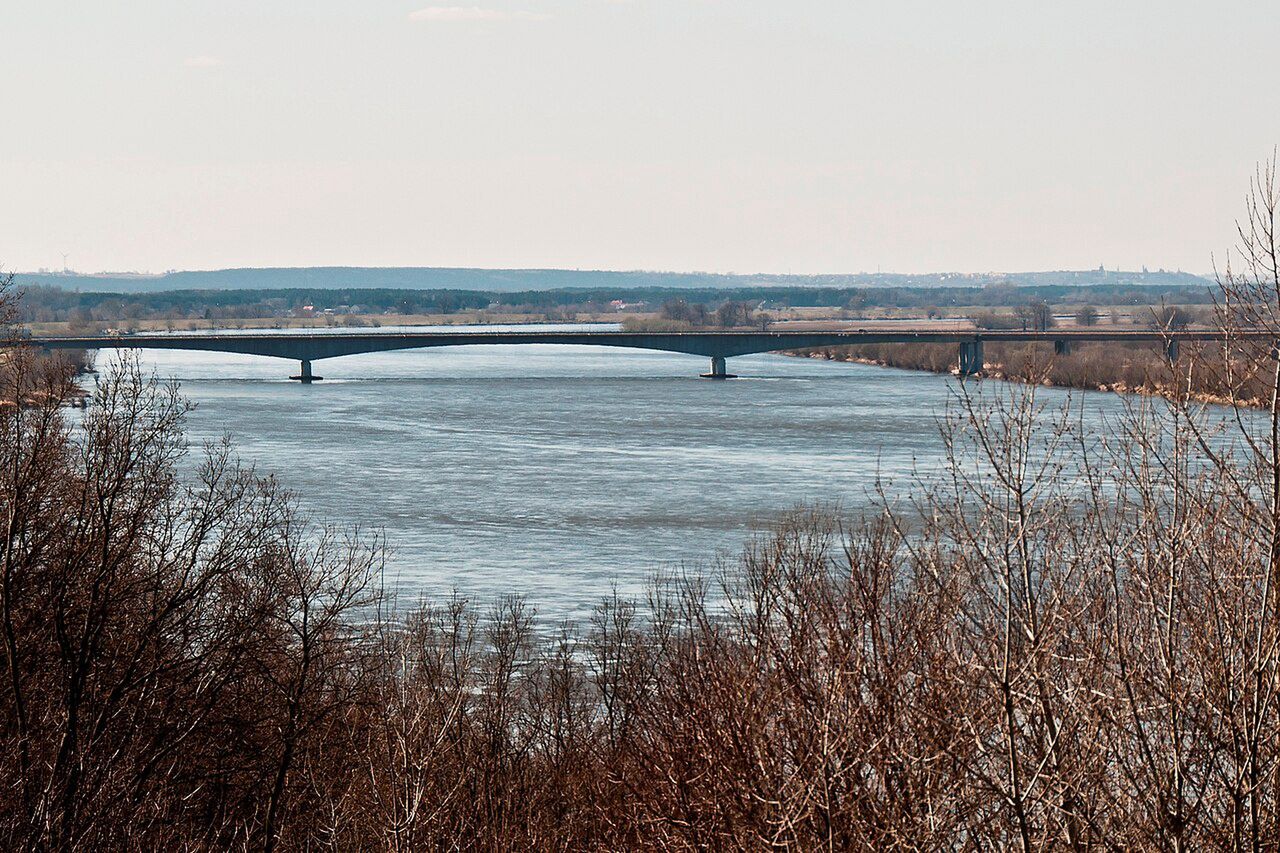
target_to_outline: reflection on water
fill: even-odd
[[[606,348],[536,345],[433,349],[360,355],[316,363],[326,380],[308,387],[285,379],[297,365],[283,360],[216,353],[141,350],[144,361],[164,377],[177,377],[185,396],[196,404],[188,429],[193,446],[230,434],[244,459],[278,474],[317,518],[384,529],[392,546],[391,577],[403,595],[443,595],[455,590],[483,601],[502,593],[521,593],[550,618],[578,616],[613,588],[639,595],[655,572],[680,564],[704,564],[720,550],[736,550],[754,527],[803,502],[838,503],[851,515],[866,507],[877,474],[902,486],[914,468],[935,471],[942,455],[936,421],[950,393],[948,377],[763,354],[729,361],[741,379],[718,383],[697,378],[707,367],[701,357]],[[1113,409],[1114,398],[1091,394],[1091,408]]]

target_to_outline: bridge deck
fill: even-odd
[[[705,331],[669,332],[585,331],[550,332],[546,331],[376,332],[292,333],[287,332],[144,334],[52,337],[36,335],[27,339],[30,344],[46,348],[107,349],[133,348],[216,351],[293,359],[303,363],[302,378],[310,378],[310,361],[364,353],[447,346],[555,344],[608,346],[676,352],[712,358],[713,376],[724,375],[723,358],[749,354],[831,346],[884,343],[954,343],[962,346],[961,367],[967,373],[980,368],[982,342],[1052,342],[1064,353],[1072,343],[1094,341],[1150,342],[1160,344],[1175,352],[1178,342],[1222,340],[1225,333],[1215,330],[1186,330],[1171,332],[1095,328],[1041,331],[995,330],[941,330],[924,327],[906,327],[892,330],[818,331]],[[1267,339],[1266,332],[1235,334],[1237,338]]]

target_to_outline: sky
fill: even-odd
[[[0,269],[62,268],[84,271],[326,265],[528,267],[794,273],[984,271],[1150,267],[1205,272],[1230,249],[1253,169],[1280,144],[1280,89],[1274,85],[1280,16],[1262,0],[1055,3],[894,0],[354,0],[128,0],[6,0],[0,7]]]

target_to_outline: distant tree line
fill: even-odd
[[[760,326],[766,326],[769,321],[769,315],[756,311],[756,304],[748,301],[726,300],[713,309],[702,303],[691,303],[681,297],[665,301],[658,312],[660,320],[693,328],[712,326],[722,328],[734,328]]]
[[[1225,277],[1218,320],[1230,343],[1190,369],[1184,352],[1158,385],[1160,405],[1123,407],[1097,432],[1081,428],[1079,407],[1040,400],[1037,386],[962,382],[938,421],[943,460],[916,480],[908,501],[880,491],[877,510],[858,523],[803,510],[782,519],[709,578],[686,572],[655,584],[645,604],[606,597],[582,623],[541,631],[529,606],[508,596],[483,612],[458,596],[399,604],[384,593],[381,540],[309,523],[277,481],[237,464],[226,445],[206,447],[197,465],[185,464],[184,401],[129,361],[104,373],[84,417],[66,416],[67,368],[16,343],[0,356],[0,462],[0,850],[875,850],[1275,850],[1280,838],[1280,384],[1272,342],[1280,339],[1280,200],[1270,167],[1259,176],[1242,236],[1245,274]],[[1213,370],[1226,408],[1202,406],[1194,383]],[[1261,397],[1266,411],[1240,419],[1230,409]]]
[[[1008,282],[1023,286],[1087,286],[1094,285],[1147,286],[1159,289],[1207,285],[1206,280],[1192,274],[1162,270],[1141,272],[1104,269],[1013,273],[870,273],[809,275],[749,274],[693,272],[450,268],[400,267],[306,267],[302,268],[250,268],[171,272],[160,276],[104,273],[87,275],[42,272],[20,274],[19,283],[105,292],[141,293],[182,290],[250,289],[265,290],[403,289],[416,290],[448,290],[503,293],[592,288],[613,292],[642,289],[666,290],[768,288],[890,288],[979,287]]]
[[[939,426],[945,455],[937,473],[858,523],[803,510],[782,519],[709,577],[685,573],[655,585],[645,603],[609,596],[578,625],[539,626],[530,606],[510,596],[483,610],[458,596],[398,603],[384,594],[381,540],[309,523],[276,480],[239,465],[225,445],[189,460],[182,399],[128,361],[103,373],[83,418],[64,414],[69,375],[32,350],[10,347],[0,372],[0,404],[0,759],[0,850],[793,850],[954,849],[1266,850],[1280,840],[1280,508],[1273,498],[1280,480],[1280,382],[1271,366],[1280,310],[1247,284],[1233,287],[1243,328],[1267,330],[1267,341],[1242,340],[1218,365],[1231,403],[1262,388],[1270,410],[1257,420],[1222,420],[1195,400],[1192,371],[1170,372],[1162,406],[1125,408],[1107,424],[1106,442],[1079,427],[1077,407],[1047,408],[1031,383],[1018,389],[962,384]]]
[[[720,288],[597,288],[506,292],[494,291],[385,289],[187,290],[139,294],[82,292],[41,285],[20,287],[19,318],[26,322],[108,322],[128,320],[219,320],[293,316],[306,305],[353,314],[442,314],[486,310],[505,313],[608,312],[615,301],[652,310],[674,299],[715,310],[728,303],[750,304],[767,310],[800,307],[843,308],[853,312],[876,308],[922,308],[939,314],[943,308],[962,306],[1006,307],[1035,304],[1148,305],[1155,303],[1210,304],[1209,289],[1195,286],[1160,289],[1133,285],[1051,286],[1023,287],[1002,283],[983,287],[889,288],[758,287]]]

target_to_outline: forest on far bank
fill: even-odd
[[[422,290],[377,288],[293,289],[179,290],[150,293],[115,293],[69,290],[47,285],[22,285],[23,277],[16,277],[18,321],[28,323],[62,322],[83,325],[129,321],[205,321],[294,317],[329,312],[345,316],[439,314],[485,311],[502,314],[594,314],[657,311],[665,303],[677,299],[714,309],[728,302],[748,302],[765,311],[809,307],[845,310],[854,314],[877,309],[943,309],[963,307],[1000,308],[1040,302],[1064,305],[1141,306],[1156,304],[1208,305],[1213,301],[1209,284],[1156,287],[1130,284],[1052,285],[1022,286],[1005,281],[979,286],[915,287],[779,287],[669,288],[665,287],[581,288],[511,292],[468,290]]]
[[[163,274],[109,273],[86,274],[45,270],[18,273],[19,283],[77,290],[125,293],[149,293],[180,290],[390,289],[422,291],[443,290],[508,293],[571,289],[636,290],[640,289],[701,290],[759,288],[917,288],[955,286],[979,287],[1006,281],[1022,286],[1064,286],[1101,285],[1167,287],[1204,285],[1208,280],[1194,274],[1163,269],[1134,271],[1097,269],[1006,273],[907,273],[799,274],[684,272],[565,269],[501,269],[426,267],[278,267],[172,271]]]
[[[959,383],[938,427],[946,461],[902,502],[882,492],[875,511],[853,519],[804,507],[778,517],[732,557],[657,579],[644,599],[604,598],[582,624],[538,622],[535,601],[394,598],[382,569],[389,542],[342,519],[312,520],[275,477],[240,464],[228,443],[191,448],[179,389],[147,376],[136,360],[103,371],[84,415],[68,415],[69,367],[12,338],[0,367],[0,409],[0,758],[10,770],[0,788],[0,846],[4,849],[350,850],[895,849],[1273,849],[1280,833],[1280,448],[1280,382],[1270,341],[1280,339],[1279,269],[1260,286],[1239,278],[1223,282],[1223,329],[1272,332],[1233,341],[1218,361],[1186,359],[1152,397],[1134,398],[1101,433],[1086,428],[1072,400],[1049,406],[1034,384]],[[1212,410],[1197,401],[1194,369],[1218,372],[1228,407]],[[1270,405],[1255,416],[1230,416],[1263,388]]]

